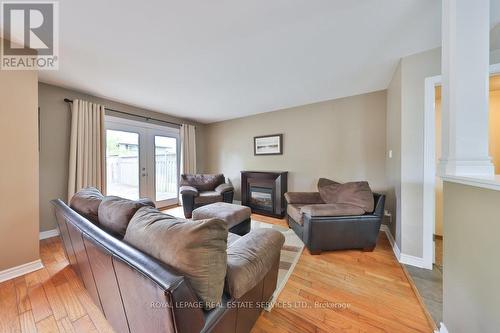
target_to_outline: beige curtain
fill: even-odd
[[[105,180],[104,137],[104,126],[105,108],[101,105],[79,100],[74,100],[72,104],[71,115],[71,133],[70,146],[69,169],[68,192],[68,203],[74,193],[85,187],[95,187],[105,193]]]
[[[195,126],[186,124],[181,125],[181,173],[186,174],[192,174],[196,173],[196,147]]]

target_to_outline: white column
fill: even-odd
[[[489,0],[443,0],[442,35],[442,120],[443,121],[441,172],[443,174],[470,176],[491,176],[495,173],[488,149],[488,110],[489,88],[489,39],[490,5]]]

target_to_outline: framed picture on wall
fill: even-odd
[[[283,134],[274,134],[272,135],[258,136],[254,137],[254,155],[281,155],[283,152]]]

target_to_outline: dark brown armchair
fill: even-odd
[[[373,205],[368,212],[359,207],[342,203],[325,203],[319,192],[289,192],[284,195],[288,203],[287,214],[288,224],[301,239],[312,254],[318,254],[322,251],[348,249],[361,249],[365,251],[371,251],[375,248],[384,211],[385,195],[373,193]]]
[[[217,202],[222,202],[233,203],[234,189],[231,184],[227,183],[223,174],[182,174],[180,184],[180,192],[182,199],[184,214],[186,218],[191,218],[193,210],[201,206]]]

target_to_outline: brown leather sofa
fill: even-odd
[[[201,206],[217,202],[233,203],[234,189],[232,185],[226,182],[223,174],[182,174],[180,182],[180,191],[185,218],[191,218],[193,210]]]
[[[319,192],[287,192],[285,196],[287,203],[287,218],[289,226],[302,240],[311,254],[319,254],[323,251],[349,249],[361,249],[365,251],[373,251],[376,244],[384,211],[385,195],[376,193],[371,194],[373,198],[373,205],[368,213],[356,206],[341,204],[329,204],[324,201]],[[339,184],[326,179],[319,179],[318,188],[323,182]]]
[[[257,319],[264,305],[271,297],[276,287],[281,247],[284,241],[284,237],[275,233],[259,233],[258,229],[242,237],[232,234],[228,234],[227,247],[227,274],[225,278],[225,290],[217,307],[207,310],[200,306],[200,300],[191,285],[187,276],[176,269],[124,242],[119,234],[114,233],[102,227],[99,218],[102,214],[96,211],[102,204],[97,194],[89,199],[72,200],[71,208],[60,200],[53,200],[57,221],[67,258],[73,268],[82,280],[91,297],[117,332],[176,332],[180,333],[203,332],[249,332]],[[262,265],[261,258],[266,257],[268,267]],[[136,206],[142,207],[150,203],[140,201]],[[262,256],[256,261],[251,258],[256,256]],[[249,279],[252,275],[261,274]]]

